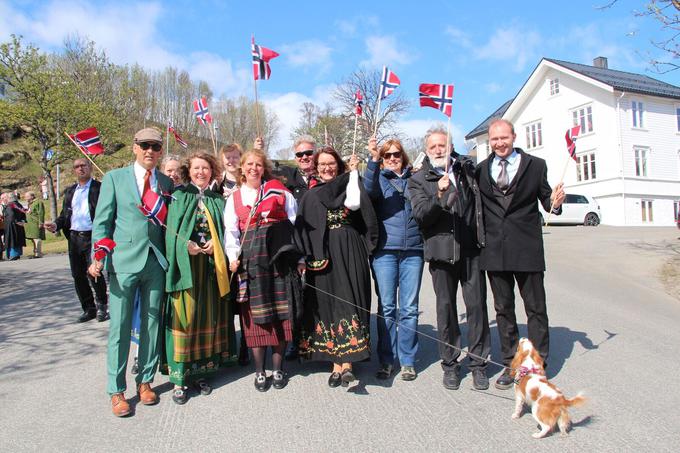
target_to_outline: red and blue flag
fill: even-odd
[[[355,112],[356,116],[362,116],[363,110],[363,97],[360,91],[361,90],[357,90],[354,97]]]
[[[176,143],[180,145],[180,146],[185,149],[189,146],[188,145],[181,137],[177,132],[171,122],[168,122],[168,131],[172,133],[175,139]]]
[[[208,123],[212,123],[212,118],[209,112],[208,105],[207,101],[205,97],[202,97],[193,101],[193,109],[196,117],[199,122],[204,125]]]
[[[578,161],[576,155],[575,142],[580,132],[580,125],[577,125],[570,128],[566,131],[565,138],[567,145],[567,149],[570,155],[574,161]]]
[[[99,133],[95,126],[78,132],[74,135],[70,135],[71,138],[84,153],[92,155],[98,155],[103,153],[104,149],[101,142]]]
[[[164,199],[152,190],[147,190],[142,198],[141,203],[138,207],[140,211],[147,219],[149,221],[155,225],[160,226],[165,226],[165,222],[167,217],[167,207]]]
[[[419,88],[420,102],[420,107],[430,107],[435,108],[441,111],[450,118],[452,113],[452,102],[454,86],[453,85],[439,84],[420,84]]]
[[[251,49],[252,53],[253,74],[255,80],[261,79],[264,80],[268,80],[271,74],[271,70],[269,64],[270,60],[279,56],[278,53],[270,49],[260,46],[255,43],[254,37],[252,37]]]
[[[385,98],[391,94],[400,84],[400,80],[395,73],[390,70],[384,65],[380,85],[380,92],[379,97],[381,100]]]

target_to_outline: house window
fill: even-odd
[[[634,128],[644,128],[644,106],[642,102],[638,101],[632,101],[632,124]]]
[[[580,134],[589,133],[593,131],[592,106],[588,105],[590,106],[585,106],[572,111],[573,126],[580,125],[581,127]]]
[[[526,145],[527,149],[531,149],[542,146],[542,126],[540,121],[526,125],[525,129],[526,135]]]
[[[550,80],[550,95],[553,96],[559,94],[559,80],[560,79],[556,78]]]
[[[635,164],[635,175],[637,176],[648,177],[648,158],[649,150],[644,148],[634,148]]]
[[[596,168],[595,153],[593,152],[581,154],[577,156],[577,181],[586,181],[591,180],[596,178]]]
[[[653,222],[653,204],[652,200],[641,200],[641,214],[642,222],[649,223]]]

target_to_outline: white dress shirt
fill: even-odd
[[[521,159],[521,155],[514,150],[506,159],[508,163],[506,169],[507,169],[508,179],[509,184],[512,182],[518,171]],[[492,161],[491,170],[491,175],[494,181],[498,181],[497,180],[500,174],[501,168],[500,163],[502,159],[496,155]]]
[[[93,226],[89,207],[89,192],[92,180],[92,177],[84,185],[78,184],[75,189],[71,203],[71,220],[70,231],[91,231]]]
[[[141,166],[136,160],[133,167],[138,190],[141,198],[143,194],[144,186],[144,179],[147,170]],[[155,168],[151,170],[151,175],[149,181],[151,190],[157,193],[156,187],[156,180],[157,182],[156,174],[156,170]]]

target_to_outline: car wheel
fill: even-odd
[[[592,212],[586,215],[584,221],[584,225],[587,226],[595,226],[599,225],[600,221],[599,216]]]

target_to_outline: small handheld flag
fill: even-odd
[[[580,132],[580,124],[572,127],[566,131],[565,138],[567,145],[567,149],[570,155],[574,161],[577,161],[575,146],[575,142]]]
[[[92,127],[78,132],[74,135],[69,135],[76,145],[86,154],[97,155],[104,153],[104,149],[101,143],[99,133],[95,127]]]
[[[208,123],[212,123],[212,118],[210,114],[208,109],[208,105],[207,101],[205,97],[201,97],[200,99],[193,100],[193,108],[195,115],[197,119],[202,125],[206,125]]]
[[[356,116],[362,116],[363,110],[363,98],[361,93],[360,90],[357,90],[354,97],[355,112]]]
[[[385,98],[391,94],[400,84],[400,80],[395,73],[390,70],[384,65],[380,85],[380,92],[379,97],[381,100]]]
[[[174,137],[177,144],[178,144],[185,149],[189,146],[188,145],[181,137],[177,132],[171,122],[168,122],[168,131],[172,133]]]
[[[441,111],[450,118],[452,113],[452,100],[454,87],[453,85],[439,84],[420,84],[419,88],[420,102],[420,107],[430,107],[435,108]]]
[[[164,199],[152,190],[148,190],[142,198],[141,203],[138,207],[140,211],[147,219],[149,221],[155,225],[160,226],[165,226],[165,222],[167,217],[167,207]]]
[[[260,46],[255,43],[254,37],[253,36],[251,45],[252,53],[253,74],[255,80],[261,79],[264,80],[268,80],[271,74],[271,70],[269,64],[270,60],[279,56],[278,53],[270,49]]]
[[[107,255],[111,254],[116,245],[115,241],[111,239],[107,238],[102,238],[93,245],[94,257],[97,261],[103,260]]]

